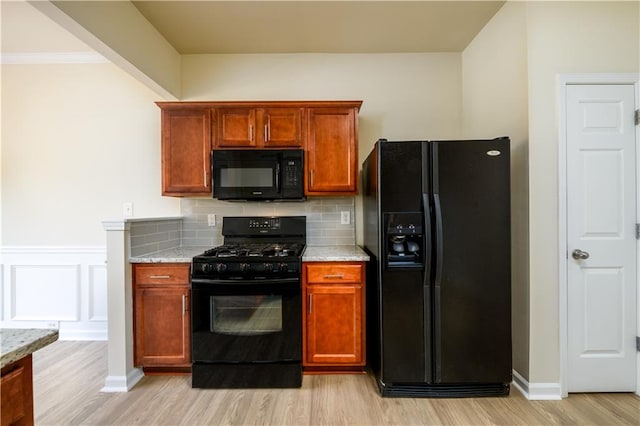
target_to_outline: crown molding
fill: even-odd
[[[1,53],[0,58],[2,64],[25,65],[40,64],[85,64],[106,63],[110,62],[105,57],[95,52],[34,52],[32,53]]]

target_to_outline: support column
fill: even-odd
[[[108,330],[108,372],[102,392],[127,392],[137,384],[143,376],[142,370],[134,367],[133,362],[133,308],[132,269],[129,261],[130,253],[130,224],[124,220],[104,221],[103,226],[107,233],[107,266]]]

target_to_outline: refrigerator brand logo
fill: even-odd
[[[491,151],[487,151],[487,155],[494,157],[497,156],[501,155],[501,151],[495,150],[489,150]]]

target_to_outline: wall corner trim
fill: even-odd
[[[144,376],[143,370],[137,368],[133,368],[126,376],[108,376],[105,380],[105,386],[99,391],[106,393],[127,392],[133,388]]]
[[[561,400],[562,398],[560,391],[560,383],[531,383],[515,370],[513,370],[513,386],[517,389],[529,400]]]
[[[119,219],[121,220],[107,220],[102,222],[103,226],[103,228],[107,231],[122,231],[129,230],[130,228],[130,223],[125,220]]]

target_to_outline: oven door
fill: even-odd
[[[209,363],[284,362],[301,360],[302,335],[301,330],[301,290],[299,277],[273,280],[205,280],[193,278],[192,284],[192,359],[194,363],[204,362]]]

